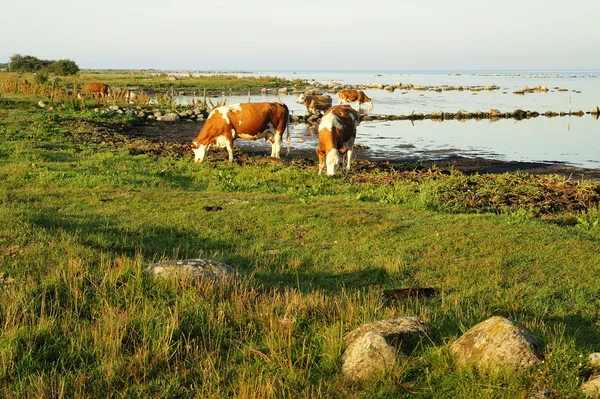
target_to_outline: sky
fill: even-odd
[[[600,51],[597,46],[600,35],[600,0],[509,0],[492,2],[481,0],[251,0],[206,1],[202,0],[104,0],[100,2],[84,0],[6,1],[0,14],[0,62],[7,62],[13,54],[29,55],[48,60],[71,59],[84,69],[151,69],[205,71],[352,70],[600,70]]]

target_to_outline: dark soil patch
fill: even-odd
[[[466,174],[479,174],[528,173],[536,175],[555,174],[567,178],[578,180],[584,179],[594,181],[600,181],[600,170],[580,168],[560,163],[544,163],[505,161],[481,158],[467,158],[458,156],[447,151],[442,154],[443,158],[437,160],[423,161],[416,158],[391,158],[384,161],[367,156],[367,152],[357,148],[354,152],[356,162],[353,166],[354,172],[366,172],[372,170],[387,172],[414,170],[425,170],[433,168],[458,170]],[[183,156],[192,156],[191,150],[187,149],[187,145],[197,136],[203,124],[202,122],[174,123],[157,122],[138,125],[122,134],[131,137],[145,139],[151,142],[160,143]],[[283,159],[298,167],[316,167],[317,157],[314,150],[304,150],[292,148],[290,154]],[[234,143],[239,147],[235,156],[237,161],[243,161],[243,154],[266,156],[270,156],[270,146],[266,144],[259,147],[254,147],[246,145],[245,141],[240,139]],[[225,149],[210,152],[210,159],[226,159],[227,153]],[[160,152],[157,148],[152,152]]]

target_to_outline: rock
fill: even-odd
[[[148,121],[153,121],[157,118],[153,115],[148,115],[146,119]]]
[[[591,377],[588,381],[583,384],[582,383],[581,389],[584,394],[588,397],[593,398],[600,398],[600,376],[593,376],[595,377]]]
[[[433,119],[443,119],[444,115],[444,113],[440,110],[436,111],[435,111],[430,114],[430,118]]]
[[[455,118],[458,119],[467,119],[472,117],[470,112],[467,111],[463,109],[464,110],[460,110],[455,114]]]
[[[168,75],[170,76],[167,76],[166,80],[169,81],[176,81],[177,79],[177,77],[172,75]]]
[[[386,85],[385,90],[389,92],[394,92],[395,89],[394,86],[387,86]]]
[[[600,106],[599,108],[598,106],[594,108],[591,112],[592,115],[600,115]]]
[[[45,108],[47,105],[47,103],[43,101],[40,100],[37,105],[41,108]]]
[[[596,368],[600,367],[600,353],[596,353],[591,353],[588,357],[588,362],[591,367],[595,367]]]
[[[115,105],[111,105],[113,106],[109,106],[109,110],[114,111],[115,111],[119,110],[119,106]]]
[[[157,117],[158,122],[159,121],[168,122],[180,122],[181,119],[179,115],[178,114],[173,112],[174,113],[169,113],[165,115]]]
[[[526,112],[521,109],[516,108],[512,113],[512,116],[517,119],[521,119],[525,117],[526,116]]]
[[[534,365],[544,358],[539,344],[535,337],[506,318],[495,316],[474,326],[451,345],[450,350],[456,357],[459,364],[475,364],[478,368],[497,369],[524,369]]]
[[[404,356],[400,353],[397,353],[386,341],[381,335],[374,332],[367,332],[352,342],[345,351],[342,357],[343,364],[342,369],[343,374],[348,378],[352,380],[363,380],[376,379],[392,368],[396,364],[398,357]]]
[[[389,340],[395,338],[407,338],[417,336],[428,333],[429,329],[425,323],[416,317],[405,317],[401,318],[383,320],[365,324],[362,325],[348,333],[344,338],[346,345],[350,345],[354,341],[368,332],[374,332]]]
[[[217,261],[206,259],[188,259],[186,260],[164,261],[153,264],[144,270],[145,275],[155,278],[168,278],[175,277],[189,280],[193,282],[199,282],[204,281],[221,283],[234,282],[240,279],[237,271],[230,266]]]
[[[285,87],[283,88],[278,89],[278,93],[281,94],[288,94],[288,88]]]
[[[146,116],[145,112],[143,111],[139,111],[137,114],[138,117],[141,118],[145,118]]]

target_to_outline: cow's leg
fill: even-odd
[[[350,139],[347,145],[348,145],[347,158],[347,170],[349,171],[351,167],[351,160],[353,151],[354,139],[353,137],[352,139]]]
[[[271,157],[280,158],[280,153],[282,145],[282,134],[284,133],[276,132],[274,135],[273,139],[272,148],[272,152]]]
[[[232,163],[233,161],[233,139],[231,138],[229,139],[228,139],[226,143],[226,147],[228,152],[229,158],[229,162]]]
[[[321,175],[325,165],[325,151],[321,149],[317,149],[317,153],[319,160],[319,164],[318,175]]]

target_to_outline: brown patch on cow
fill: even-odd
[[[96,98],[105,98],[108,94],[110,87],[106,84],[98,82],[93,82],[84,85],[81,90],[81,94],[89,96]]]
[[[338,92],[338,97],[340,101],[351,102],[358,102],[359,105],[363,103],[372,103],[372,101],[363,91],[359,90],[344,89]]]

